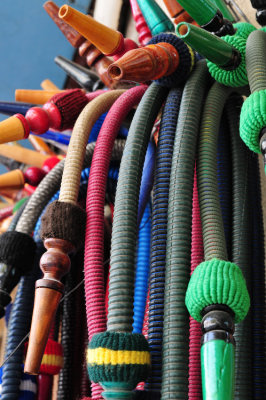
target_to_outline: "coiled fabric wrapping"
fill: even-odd
[[[175,139],[170,184],[167,232],[167,244],[165,278],[164,318],[163,335],[163,368],[161,396],[163,400],[174,398],[178,399],[187,398],[188,394],[188,335],[183,334],[189,330],[189,316],[185,306],[185,296],[190,274],[191,224],[193,181],[197,136],[199,128],[201,109],[207,84],[207,71],[205,61],[199,61],[185,86],[181,103]]]
[[[133,333],[142,333],[145,310],[146,306],[146,302],[148,287],[148,281],[150,266],[150,249],[151,227],[151,208],[149,202],[146,207],[139,227],[137,249],[137,262],[135,276],[134,301],[133,329]]]
[[[265,378],[266,374],[265,335],[266,322],[265,317],[265,270],[264,247],[264,236],[263,217],[261,197],[261,190],[259,168],[258,161],[262,163],[262,160],[258,160],[257,154],[250,157],[249,180],[249,186],[251,194],[250,199],[252,222],[252,280],[252,300],[253,304],[252,311],[252,322],[253,358],[253,399],[266,399],[266,385]]]
[[[235,95],[230,97],[226,105],[226,114],[228,118],[231,139],[232,161],[233,193],[232,205],[233,209],[232,222],[232,261],[240,267],[245,277],[250,295],[251,295],[251,250],[252,250],[250,230],[250,222],[249,181],[248,183],[250,153],[247,148],[241,140],[239,134],[239,121],[240,109],[243,102],[241,97]],[[251,309],[243,322],[236,324],[234,336],[236,341],[235,358],[235,368],[236,372],[235,389],[235,400],[252,399],[252,373],[251,375],[253,354],[252,347],[252,332]]]
[[[132,121],[121,163],[116,195],[113,226],[111,253],[111,263],[109,289],[108,323],[107,326],[108,330],[113,331],[132,332],[133,314],[135,251],[137,232],[137,220],[139,189],[146,150],[147,148],[153,124],[167,93],[167,89],[161,87],[154,83],[152,83],[143,96]]]
[[[152,368],[151,375],[146,385],[146,390],[156,391],[160,392],[161,388],[162,360],[162,344],[163,322],[164,293],[165,273],[166,244],[167,232],[167,218],[170,178],[172,159],[174,140],[181,99],[182,93],[182,89],[172,89],[168,94],[162,115],[157,147],[155,176],[153,194],[152,223],[151,246],[150,292],[149,305],[149,313],[148,340],[151,352]]]

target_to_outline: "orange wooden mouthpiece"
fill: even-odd
[[[10,158],[14,159],[16,161],[41,168],[46,160],[47,160],[51,157],[39,153],[39,152],[33,150],[27,149],[21,146],[16,146],[18,145],[11,146],[7,144],[1,144],[0,147],[0,155]],[[1,127],[2,121],[0,124],[0,129],[2,129]],[[7,121],[10,119],[6,120]]]
[[[0,190],[11,189],[18,190],[23,188],[25,182],[24,175],[22,171],[18,169],[16,169],[0,175]]]
[[[182,7],[176,0],[163,0],[166,7],[171,17],[174,18],[174,23],[177,24],[181,22],[187,22],[192,23],[196,25],[198,25],[192,18]]]
[[[40,86],[41,86],[43,90],[60,90],[50,79],[46,79],[42,81]]]
[[[107,57],[102,54],[93,44],[88,41],[73,28],[69,25],[62,19],[58,17],[59,8],[56,4],[51,1],[49,1],[44,4],[45,9],[51,18],[56,24],[69,42],[75,47],[79,47],[79,52],[80,56],[86,58],[87,65],[95,69],[100,78],[104,83],[108,87],[112,87],[113,83],[108,76],[107,71],[108,66],[111,64],[111,60]],[[73,32],[75,33],[74,38],[73,37]],[[58,22],[59,19],[60,25]]]
[[[44,245],[48,251],[41,256],[40,267],[44,274],[42,279],[36,281],[34,307],[30,335],[24,370],[27,374],[38,374],[51,327],[62,295],[64,286],[60,281],[63,276],[70,270],[70,260],[67,254],[74,249],[72,244],[66,240],[49,238],[44,241]]]
[[[26,131],[25,127],[26,128],[22,118],[21,119],[17,117],[18,113],[7,119],[0,122],[0,144],[3,143],[15,141],[27,138],[29,134],[29,130]]]
[[[30,134],[28,138],[30,142],[36,151],[41,153],[42,154],[47,155],[54,156],[56,155],[50,148],[45,141],[44,142],[41,138],[34,135]]]
[[[65,91],[63,90],[58,90],[60,89],[54,90],[33,90],[21,89],[17,89],[15,92],[15,100],[17,101],[24,102],[41,105],[44,104],[51,99],[51,97],[58,93],[63,92]]]
[[[164,76],[168,76],[174,72],[178,66],[179,62],[179,55],[176,49],[169,43],[162,42],[157,44],[147,46],[142,48],[129,51],[117,61],[109,66],[108,73],[113,80],[128,80],[138,82],[140,83],[145,81],[158,79]]]
[[[97,21],[90,16],[82,13],[67,5],[63,5],[59,10],[58,16],[61,18],[81,34],[89,41],[95,45],[103,54],[111,56],[120,56],[130,49],[138,47],[133,41],[129,40],[126,43],[121,33],[102,24]]]

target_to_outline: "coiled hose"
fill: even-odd
[[[227,115],[223,114],[221,120],[218,137],[217,167],[217,174],[219,195],[224,229],[227,251],[229,259],[231,254],[232,228],[232,170],[230,142],[230,138],[228,125],[226,116]]]
[[[85,284],[86,309],[89,340],[96,334],[106,330],[105,296],[104,289],[103,250],[104,244],[104,209],[106,182],[112,148],[120,126],[128,113],[134,106],[138,104],[147,87],[143,85],[129,89],[116,100],[109,111],[98,137],[93,158],[91,173],[88,185],[86,208],[87,218],[85,238],[85,257],[84,262]],[[92,384],[92,398],[95,399],[101,398],[102,387],[99,385]]]
[[[200,355],[201,339],[201,326],[199,322],[195,320],[190,315],[189,322],[189,375],[188,379],[189,383],[188,392],[188,400],[202,400],[201,373]],[[194,179],[193,194],[192,217],[191,246],[191,275],[195,269],[204,259],[202,231],[198,194],[196,170],[195,169]]]
[[[201,109],[207,85],[207,71],[206,64],[203,60],[198,62],[184,88],[176,132],[170,181],[168,215],[165,279],[163,342],[162,389],[161,396],[163,400],[171,398],[182,399],[188,396],[188,344],[189,316],[185,307],[185,296],[190,274],[191,223],[192,205],[193,179],[195,160],[196,145],[201,113]]]
[[[6,358],[28,332],[30,325],[33,304],[32,300],[34,296],[34,289],[35,281],[39,278],[41,273],[37,262],[35,271],[35,267],[31,273],[21,279],[13,308],[14,312],[11,313],[8,332],[6,350]],[[64,159],[56,165],[42,181],[28,202],[17,225],[16,230],[24,233],[31,234],[36,222],[44,207],[50,198],[59,188],[64,164]],[[23,352],[20,348],[5,364],[3,367],[2,392],[7,400],[15,399],[19,390],[19,386],[20,382],[17,377],[22,374],[21,366],[23,358]],[[115,145],[112,154],[113,159],[120,160],[124,147],[124,140],[118,140]],[[84,164],[90,164],[95,145],[95,143],[91,143],[87,147]],[[19,331],[16,327],[20,327]]]
[[[266,84],[265,61],[265,48],[266,36],[265,32],[257,30],[255,31],[249,36],[246,47],[246,66],[248,77],[249,85],[252,93],[258,91],[262,89],[266,89]]]
[[[145,93],[137,109],[131,124],[126,144],[121,163],[116,195],[113,226],[111,253],[111,263],[109,287],[109,296],[108,319],[107,327],[109,331],[113,331],[132,332],[133,314],[134,282],[135,258],[135,251],[137,232],[137,220],[139,189],[146,150],[153,124],[167,93],[167,89],[152,83]]]
[[[174,140],[182,93],[182,89],[172,89],[168,94],[162,115],[158,140],[156,158],[156,163],[153,193],[152,224],[151,241],[150,283],[148,339],[151,353],[152,367],[151,374],[145,386],[147,390],[156,391],[160,392],[161,386],[162,343],[163,321],[164,294],[165,272],[166,243],[167,231],[167,215],[170,178],[172,159]]]
[[[232,237],[232,261],[240,267],[246,280],[250,295],[252,294],[251,273],[251,255],[252,245],[251,247],[249,188],[248,175],[249,177],[249,165],[250,153],[247,148],[241,140],[239,134],[239,121],[240,109],[243,102],[241,97],[234,95],[229,98],[225,107],[228,120],[231,140],[232,158],[233,194]],[[251,309],[243,322],[236,324],[234,336],[237,344],[235,351],[235,368],[236,372],[235,383],[235,400],[253,399],[252,376],[251,372],[253,355],[252,344],[252,332]]]
[[[144,211],[139,228],[138,234],[137,253],[137,262],[135,276],[134,303],[133,328],[133,333],[142,333],[145,310],[146,306],[146,302],[148,287],[148,281],[150,266],[150,250],[151,228],[151,208],[149,202]]]
[[[252,300],[253,304],[252,311],[252,322],[253,358],[253,379],[254,399],[266,399],[266,385],[265,378],[266,374],[265,339],[266,341],[265,334],[266,325],[265,318],[265,271],[264,248],[264,236],[263,217],[261,197],[261,187],[258,161],[258,157],[253,155],[250,159],[249,178],[249,186],[251,194],[250,199],[252,219],[252,287]]]

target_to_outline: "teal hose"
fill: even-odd
[[[175,139],[170,181],[167,235],[165,282],[164,319],[163,332],[162,381],[161,400],[176,399],[188,399],[188,388],[189,316],[185,306],[185,296],[190,274],[191,223],[193,182],[196,146],[202,106],[207,85],[208,75],[205,60],[198,62],[185,86],[182,98]]]
[[[250,210],[249,193],[250,189],[248,176],[249,172],[249,163],[250,153],[242,141],[239,135],[239,123],[240,109],[243,102],[241,97],[231,96],[227,102],[226,107],[226,113],[228,118],[231,140],[232,162],[233,188],[233,220],[232,243],[232,261],[240,267],[246,280],[249,292],[251,295],[251,231]],[[235,366],[236,370],[235,389],[235,400],[248,400],[253,398],[252,381],[252,366],[253,352],[251,310],[245,319],[235,326],[235,331],[234,336],[237,344],[235,354]]]
[[[219,127],[219,123],[225,102],[232,89],[215,82],[209,92],[205,103],[201,126],[197,168],[200,211],[203,231],[204,253],[206,261],[215,258],[223,260],[227,260],[227,252],[218,190],[217,175],[217,144]]]
[[[108,322],[107,326],[109,331],[113,331],[132,332],[133,314],[134,285],[135,257],[137,233],[137,219],[139,190],[144,160],[152,128],[157,115],[164,100],[165,100],[168,90],[154,83],[146,91],[138,107],[131,124],[121,163],[116,195],[115,203],[111,250],[111,262],[109,291]]]

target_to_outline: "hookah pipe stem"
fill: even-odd
[[[1,135],[0,142],[4,143],[6,142],[23,139],[27,138],[31,130],[33,133],[42,134],[46,132],[50,127],[57,130],[71,129],[80,112],[90,99],[90,93],[86,96],[82,89],[71,89],[55,95],[41,108],[39,107],[34,107],[28,110],[24,117],[22,114],[16,114],[0,123],[0,127]]]
[[[176,28],[176,35],[193,48],[199,53],[215,64],[225,69],[233,69],[237,67],[241,61],[241,57],[239,51],[230,44],[226,42],[222,39],[208,32],[203,29],[187,23],[183,22],[178,24]]]
[[[72,134],[67,155],[65,162],[60,191],[59,201],[51,204],[45,214],[46,222],[42,227],[42,234],[45,239],[44,244],[48,250],[43,256],[40,262],[41,268],[44,273],[44,278],[36,282],[36,287],[35,300],[29,342],[28,350],[25,363],[25,371],[31,374],[38,373],[44,350],[48,337],[50,326],[62,295],[63,285],[60,281],[63,275],[67,273],[70,268],[70,261],[68,255],[82,241],[83,233],[82,227],[85,227],[85,216],[83,211],[77,204],[81,171],[84,159],[88,137],[92,127],[101,114],[107,111],[118,96],[119,97],[124,91],[118,90],[104,93],[86,106],[80,114],[75,124]],[[61,224],[62,215],[60,219],[61,212],[66,216],[62,218],[68,220],[68,226],[66,231]],[[57,234],[50,235],[51,230]],[[55,212],[59,217],[54,217]]]
[[[22,103],[24,102],[0,102],[0,113],[2,114],[9,115],[13,115],[17,113],[24,115],[25,115],[28,110],[32,107],[34,107],[38,104],[29,104],[28,102]]]
[[[151,32],[152,36],[165,32],[174,32],[174,25],[168,17],[155,1],[156,0],[137,0],[138,5],[147,24]]]
[[[176,0],[163,0],[165,5],[166,6],[171,17],[174,18],[174,24],[178,25],[177,24],[184,21],[187,22],[198,25],[197,24],[193,19],[182,7]]]
[[[59,90],[59,86],[58,88],[51,80],[47,79],[46,79],[41,82],[41,86],[43,90]]]
[[[160,77],[171,75],[177,68],[179,64],[179,55],[175,47],[168,43],[164,42],[145,46],[145,47],[129,51],[117,61],[108,67],[108,74],[110,78],[116,81],[125,80],[139,82],[139,83],[162,78]]]
[[[75,29],[94,45],[104,54],[108,56],[114,56],[116,60],[128,51],[138,47],[136,43],[130,39],[124,39],[121,33],[102,24],[98,22],[90,16],[86,15],[71,7],[67,5],[64,5],[59,9],[58,16]]]
[[[16,89],[15,94],[15,100],[19,102],[33,103],[36,104],[40,105],[44,104],[48,101],[56,94],[61,93],[66,91],[64,90],[59,90],[61,89],[55,90],[42,90],[20,89]]]
[[[43,6],[46,11],[51,18],[56,24],[69,42],[74,47],[79,49],[79,55],[86,58],[86,62],[89,67],[93,67],[96,71],[100,78],[107,87],[111,87],[113,83],[109,78],[106,71],[108,67],[111,63],[110,59],[102,54],[93,44],[88,41],[74,29],[60,18],[58,16],[59,7],[55,3],[51,1],[47,1]]]
[[[223,18],[223,16],[221,12],[213,2],[209,0],[178,0],[181,5],[188,13],[203,29],[213,33],[218,36],[232,35],[236,32],[231,22]]]
[[[66,58],[61,56],[57,56],[54,60],[56,64],[60,67],[73,79],[84,89],[88,91],[93,92],[104,87],[103,82],[99,79],[98,75],[93,72]]]
[[[5,144],[1,144],[0,147],[0,155],[13,159],[18,162],[23,163],[37,167],[41,168],[43,167],[43,163],[50,158],[50,156],[41,154],[39,152],[24,148],[24,147],[16,145],[12,146]]]
[[[147,25],[145,20],[138,5],[137,0],[130,0],[131,9],[134,20],[136,25],[136,29],[139,35],[138,37],[140,45],[145,47],[152,37],[150,30]]]
[[[221,12],[225,18],[232,22],[235,22],[235,18],[233,14],[231,12],[227,6],[224,0],[211,0],[212,4],[213,2]]]
[[[251,0],[252,7],[256,9],[257,9],[256,14],[256,19],[258,23],[262,26],[265,26],[266,24],[266,1],[264,0]]]

